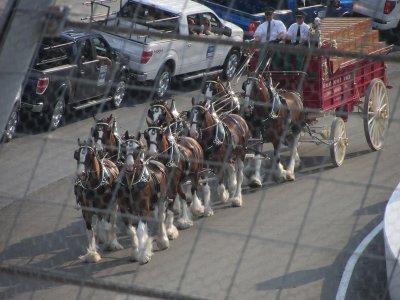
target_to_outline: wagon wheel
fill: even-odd
[[[331,125],[330,138],[331,142],[330,149],[330,154],[332,162],[334,166],[338,167],[342,165],[345,157],[347,145],[348,144],[346,134],[345,124],[342,118],[338,117],[335,117]]]
[[[365,96],[364,105],[363,115],[364,123],[364,131],[368,145],[374,151],[380,150],[383,146],[384,138],[388,125],[389,117],[389,104],[386,86],[382,80],[378,78],[376,78],[371,81],[369,85]]]

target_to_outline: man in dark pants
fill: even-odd
[[[254,41],[259,42],[265,43],[267,45],[273,43],[278,43],[285,39],[286,33],[286,27],[282,21],[273,19],[274,8],[266,8],[265,15],[266,21],[258,26],[254,34]],[[260,66],[258,70],[264,70],[266,62],[271,55],[271,51],[267,51],[264,47],[260,53],[258,65]],[[278,70],[282,67],[279,65],[280,57],[279,53],[272,53],[272,61],[273,69]]]
[[[301,11],[297,11],[295,14],[296,18],[296,22],[291,25],[288,30],[286,37],[287,43],[296,47],[301,47],[308,46],[309,26],[304,21],[305,13]],[[295,57],[296,63],[295,70],[302,70],[305,54],[300,53],[292,54],[288,53],[285,57],[284,64],[284,70],[290,70],[293,68],[292,63],[293,57]]]

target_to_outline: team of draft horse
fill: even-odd
[[[211,194],[208,175],[210,171],[216,176],[218,200],[236,207],[242,206],[242,183],[246,175],[249,187],[258,187],[262,186],[261,165],[263,155],[262,142],[272,143],[274,149],[272,173],[275,181],[295,180],[294,170],[299,161],[297,145],[304,120],[302,100],[299,94],[293,92],[278,90],[274,87],[270,75],[249,74],[242,87],[244,92],[240,97],[228,84],[224,85],[218,78],[206,82],[203,92],[205,96],[203,101],[192,98],[192,106],[188,111],[178,112],[174,101],[160,100],[154,101],[148,110],[147,129],[143,132],[118,134],[116,119],[111,116],[100,119],[95,118],[95,123],[91,130],[91,137],[84,141],[78,140],[78,148],[73,155],[77,161],[76,180],[74,185],[77,202],[81,207],[87,231],[89,244],[85,255],[80,258],[88,262],[96,262],[101,259],[96,242],[102,242],[105,249],[114,250],[122,249],[117,237],[116,222],[118,216],[122,219],[131,242],[131,260],[144,264],[151,260],[154,239],[159,251],[169,247],[169,241],[177,238],[180,230],[193,226],[193,217],[212,216]],[[287,145],[290,150],[289,162],[285,169],[280,159],[279,152],[281,145]],[[245,167],[245,155],[252,151],[255,159],[250,159]],[[190,183],[190,192],[185,193],[187,184]]]

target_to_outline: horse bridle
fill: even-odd
[[[112,131],[111,125],[109,123],[105,122],[97,122],[94,127],[98,127],[98,130],[96,131],[92,127],[92,135],[95,139],[94,133],[95,135],[95,132],[100,132],[102,133],[102,136],[97,138],[103,143],[102,138],[103,140],[103,135],[105,131],[104,129],[103,131],[103,126],[106,126],[109,131],[109,143],[111,146],[111,138],[113,134]],[[117,137],[114,135],[119,145],[118,144],[118,149],[117,160],[119,160],[120,156],[120,144],[121,144]],[[97,144],[97,141],[94,142]],[[105,151],[104,149],[101,150]],[[107,145],[106,142],[105,144]]]
[[[101,179],[98,185],[94,188],[90,188],[84,185],[83,182],[87,182],[89,178],[89,174],[97,172],[94,170],[90,171],[85,171],[85,176],[85,180],[77,179],[77,183],[84,189],[91,190],[93,191],[108,183],[107,182],[105,166],[101,160],[99,160],[101,172]],[[97,158],[96,149],[90,146],[86,145],[80,145],[78,151],[77,149],[77,153],[79,153],[79,157],[74,156],[76,160],[77,158],[78,165],[82,163],[85,167],[85,170],[86,170],[87,166],[85,162],[86,162],[87,153],[82,154],[81,151],[83,150],[87,150],[92,151],[93,154],[95,158]],[[85,159],[82,162],[81,158],[83,155]]]
[[[144,135],[147,136],[149,136],[149,132],[152,131],[154,134],[154,130],[155,131],[159,132],[158,131],[162,132],[162,127],[150,126],[144,131]],[[158,152],[160,152],[160,148],[158,143],[149,139],[148,146],[150,149],[150,145],[155,145],[156,148]]]
[[[130,138],[125,140],[126,156],[127,157],[131,154],[134,159],[133,168],[132,172],[125,169],[125,177],[128,183],[128,186],[131,187],[141,182],[147,182],[144,175],[143,175],[145,171],[145,168],[143,168],[142,173],[139,177],[135,182],[133,181],[135,178],[137,169],[139,165],[136,160],[141,160],[141,156],[140,158],[141,153],[139,152],[135,159],[134,155],[135,151],[140,150],[142,150],[142,146],[140,142],[134,138]],[[131,182],[129,182],[128,175],[132,175],[131,180]],[[129,151],[128,153],[128,149],[129,147]]]
[[[268,118],[267,118],[263,120],[264,122],[270,118],[275,119],[279,116],[273,113],[274,106],[275,102],[275,97],[274,92],[275,92],[274,88],[269,85],[271,84],[266,84],[266,87],[268,91],[269,95],[270,98],[272,102],[272,106],[271,110],[268,115]],[[262,106],[267,105],[264,103],[260,104],[256,101],[249,96],[251,95],[247,95],[247,91],[245,91],[245,97],[248,97],[248,106],[250,111],[250,115],[252,115],[254,110],[255,106]],[[256,77],[250,76],[246,79],[248,80],[246,81],[251,80],[256,83],[256,88],[260,89],[261,91],[260,83],[260,79]]]
[[[259,85],[259,80],[257,77],[253,77],[249,76],[244,83],[244,88],[243,88],[245,91],[245,100],[247,96],[248,100],[249,98],[248,103],[248,107],[250,112],[250,116],[252,114],[254,110],[255,104],[256,101],[251,97],[251,92],[248,96],[247,93],[247,85],[251,83],[248,82],[252,81],[254,85],[255,84],[256,84],[256,88],[260,88]]]
[[[150,111],[152,112],[152,116],[151,117],[153,117],[155,112],[158,112],[155,110],[159,109],[161,112],[161,114],[166,115],[167,113],[165,106],[161,104],[152,104],[148,111]],[[161,122],[159,118],[158,117],[157,121],[158,126]],[[154,119],[152,119],[152,123],[155,123]],[[148,114],[149,118],[151,116]]]
[[[204,95],[208,88],[212,89],[211,88],[211,85],[214,84],[217,86],[217,85],[221,84],[220,82],[213,80],[207,80],[206,82],[205,80],[204,88],[203,86],[202,92]],[[217,91],[217,88],[211,90],[214,91],[212,92]]]

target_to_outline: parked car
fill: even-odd
[[[354,13],[364,16],[371,17],[373,21],[372,27],[381,31],[384,35],[388,35],[395,43],[400,44],[400,2],[397,0],[354,0]]]
[[[19,122],[20,117],[21,99],[21,90],[20,88],[13,102],[13,105],[6,124],[3,131],[0,136],[0,142],[5,143],[9,142],[14,136]]]
[[[287,27],[295,22],[295,12],[300,10],[306,13],[305,23],[312,23],[315,17],[336,17],[350,15],[352,7],[352,0],[290,0],[269,0],[271,1],[259,0],[246,1],[238,0],[194,0],[213,9],[220,17],[241,27],[244,31],[244,37],[246,40],[251,39],[258,25],[265,21],[264,13],[267,8],[271,7],[275,9],[275,18],[281,20]]]
[[[63,32],[60,36],[53,38],[44,38],[39,48],[25,79],[21,102],[21,111],[24,120],[33,119],[46,129],[53,130],[60,125],[67,111],[73,111],[110,101],[115,108],[119,107],[125,96],[127,84],[129,58],[111,47],[101,34],[71,29]]]
[[[131,57],[129,66],[133,84],[154,86],[155,94],[159,97],[163,97],[169,89],[172,77],[183,81],[221,73],[225,78],[230,79],[235,73],[241,57],[241,47],[218,43],[221,40],[235,41],[239,42],[243,41],[243,30],[235,25],[219,18],[216,13],[206,6],[190,0],[127,0],[115,16],[110,16],[103,22],[104,26],[102,33],[109,43],[116,48],[121,49]],[[206,36],[215,40],[215,42],[198,42],[176,38],[157,37],[151,32],[164,33],[173,33],[188,37],[191,33],[189,22],[194,22],[196,36],[201,38],[202,26],[205,20],[211,21],[211,31],[215,34]],[[125,29],[138,29],[145,30],[149,33],[141,35],[136,34],[116,33],[108,31],[109,25],[113,28],[117,27]]]

